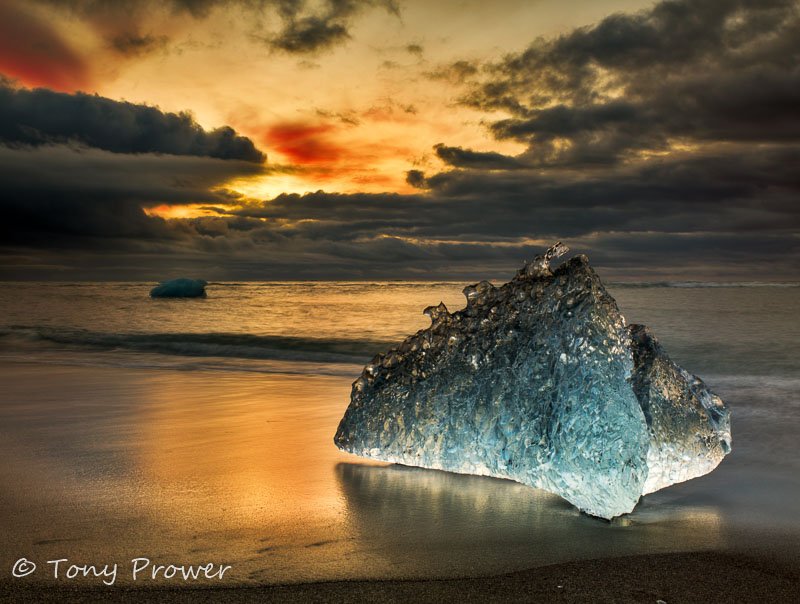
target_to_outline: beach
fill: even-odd
[[[317,601],[483,600],[716,601],[796,601],[800,538],[796,516],[800,485],[796,439],[800,418],[796,323],[788,318],[800,299],[798,287],[610,286],[625,316],[649,324],[676,361],[699,375],[730,405],[734,450],[712,474],[645,496],[633,513],[608,522],[589,517],[556,496],[509,481],[370,462],[338,451],[331,440],[349,399],[350,384],[371,355],[426,324],[420,308],[443,299],[458,309],[459,284],[349,284],[211,285],[208,300],[159,303],[135,296],[136,283],[56,287],[42,299],[25,298],[26,290],[3,283],[0,293],[8,324],[3,326],[0,407],[0,500],[3,534],[1,592],[7,600],[92,599],[134,600],[140,592],[164,601],[231,600]],[[131,578],[131,561],[137,557],[165,567],[210,564],[230,567],[222,579]],[[66,578],[66,565],[119,566],[112,586],[96,576]],[[14,579],[9,570],[22,557],[38,564],[32,575]],[[49,561],[66,559],[57,578]]]
[[[795,602],[800,594],[798,569],[774,564],[774,560],[715,553],[686,553],[603,559],[559,564],[499,576],[434,580],[382,581],[348,581],[233,588],[121,589],[112,591],[95,588],[57,588],[37,586],[23,587],[0,583],[0,593],[19,602],[69,602],[96,601],[137,602],[145,598],[153,602],[441,602],[481,602],[492,601],[515,602],[589,602]]]

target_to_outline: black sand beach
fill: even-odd
[[[712,552],[634,556],[573,562],[542,567],[503,575],[435,580],[343,581],[228,588],[137,589],[133,588],[73,588],[5,583],[0,584],[0,598],[10,602],[233,602],[399,602],[665,602],[669,604],[680,602],[796,602],[800,600],[800,574],[796,565],[790,566],[771,558]]]

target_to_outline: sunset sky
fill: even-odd
[[[590,257],[608,278],[622,280],[797,281],[800,247],[800,2],[781,0],[572,1],[214,0],[0,0],[0,279],[160,279],[182,275],[212,279],[474,279],[510,276],[522,261],[558,239]]]

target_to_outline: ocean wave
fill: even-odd
[[[800,287],[800,282],[711,282],[689,281],[659,281],[655,282],[609,282],[608,286],[614,288],[723,288],[796,288]]]
[[[264,282],[247,281],[241,282],[211,281],[207,285],[226,288],[278,288],[297,287],[333,289],[388,287],[394,288],[423,289],[437,287],[463,287],[466,282],[462,281],[306,281],[288,282],[284,281]]]
[[[376,353],[387,348],[390,343],[371,340],[324,339],[230,333],[106,333],[79,329],[57,328],[38,326],[13,326],[0,331],[0,341],[6,346],[25,346],[39,343],[67,347],[71,349],[108,350],[124,350],[186,356],[239,358],[246,359],[267,359],[324,363],[363,363]]]
[[[0,362],[22,362],[56,366],[99,367],[151,370],[200,371],[294,375],[314,375],[352,378],[360,373],[362,364],[298,361],[212,357],[193,357],[131,351],[126,351],[119,354],[108,354],[101,351],[81,351],[74,354],[66,354],[62,351],[39,351],[22,355],[13,353],[5,354],[0,349]]]

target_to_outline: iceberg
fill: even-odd
[[[162,282],[150,291],[150,296],[155,298],[162,297],[172,298],[181,297],[188,297],[190,298],[206,296],[205,286],[207,285],[207,281],[187,278],[179,278]]]
[[[569,251],[560,242],[526,264],[511,281],[497,288],[486,280],[465,288],[466,308],[451,314],[443,303],[424,309],[432,324],[371,361],[352,385],[351,400],[333,439],[338,448],[368,458],[412,466],[511,479],[559,495],[587,514],[607,519],[631,512],[642,495],[711,472],[731,449],[730,418],[726,405],[697,378],[671,361],[646,326],[627,324],[585,256],[579,254],[551,270],[551,261]]]

